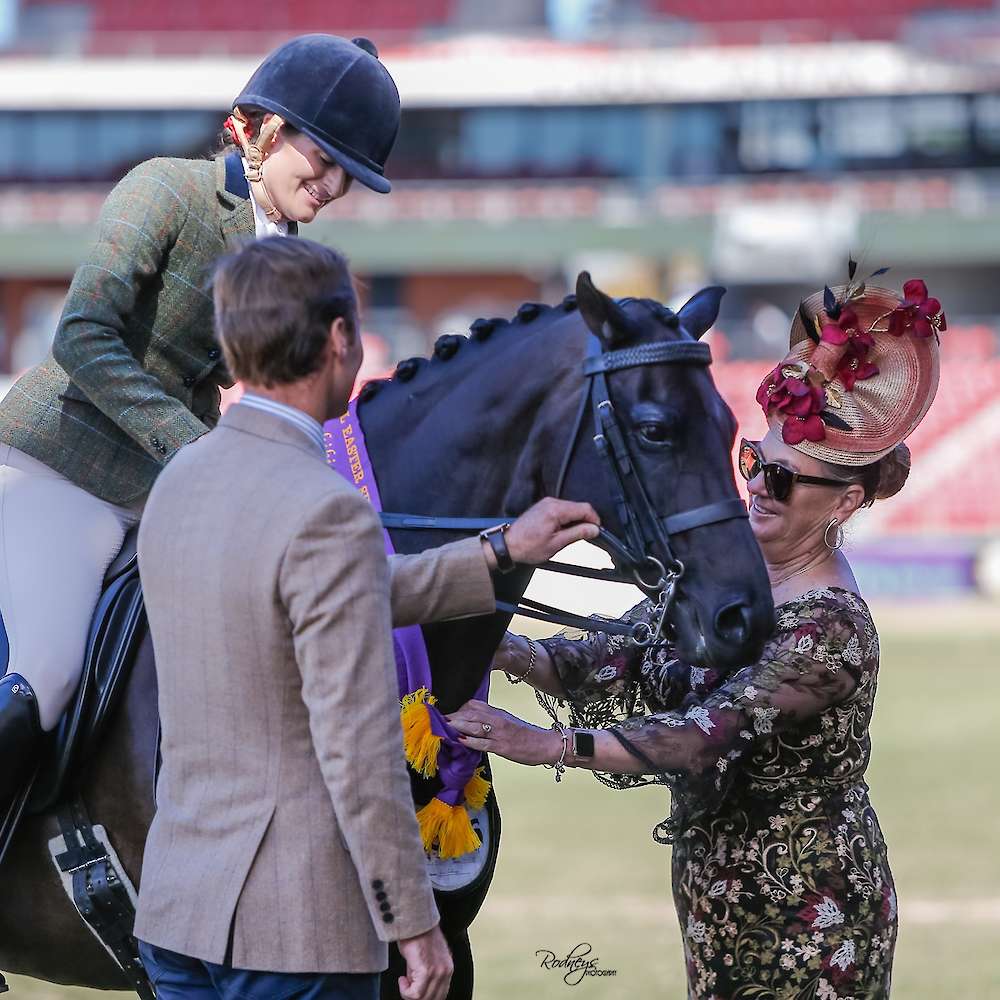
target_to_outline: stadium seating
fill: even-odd
[[[840,20],[878,16],[909,17],[923,12],[947,9],[990,9],[993,5],[992,0],[884,0],[875,6],[868,0],[811,0],[805,3],[800,0],[756,0],[752,3],[742,0],[650,0],[649,9],[656,13],[706,22],[723,21],[792,21],[800,19],[820,19],[836,22]]]
[[[419,3],[401,3],[396,0],[339,0],[335,3],[312,0],[281,0],[248,8],[245,3],[234,0],[219,0],[207,4],[198,0],[175,0],[168,4],[137,3],[132,0],[92,0],[82,6],[89,7],[91,31],[96,35],[108,32],[145,32],[172,31],[213,33],[218,32],[311,31],[346,32],[373,29],[405,33],[442,24],[450,18],[453,0],[423,0]],[[77,0],[24,0],[23,8],[49,8],[61,6],[81,6]]]
[[[647,0],[646,12],[663,23],[685,26],[691,39],[722,45],[744,45],[784,43],[814,43],[844,39],[879,40],[900,38],[921,15],[933,17],[944,12],[954,14],[986,12],[994,6],[992,0],[896,0],[875,4],[867,0],[765,0]]]

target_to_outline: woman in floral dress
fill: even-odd
[[[644,650],[627,638],[595,632],[578,639],[559,637],[537,643],[508,634],[494,665],[569,704],[572,728],[541,729],[481,702],[471,701],[449,718],[470,745],[527,764],[590,767],[608,784],[621,789],[658,781],[672,789],[671,815],[654,829],[655,840],[673,844],[673,891],[681,925],[690,997],[726,1000],[879,1000],[888,996],[897,924],[896,897],[885,844],[864,778],[871,751],[869,732],[880,661],[875,624],[842,551],[843,525],[859,508],[899,492],[909,471],[909,454],[902,442],[929,408],[937,383],[937,338],[945,319],[921,282],[907,282],[903,300],[884,289],[858,289],[852,272],[848,286],[805,301],[793,329],[790,355],[765,379],[758,397],[771,425],[763,441],[742,443],[739,466],[749,485],[751,523],[767,563],[775,604],[776,626],[758,661],[728,676],[675,659],[668,644]],[[659,610],[646,599],[623,618],[652,622]],[[834,400],[838,414],[827,423]]]

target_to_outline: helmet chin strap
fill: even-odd
[[[278,130],[285,122],[280,116],[273,114],[261,127],[258,137],[252,141],[247,137],[246,126],[250,123],[239,108],[235,108],[227,123],[238,142],[242,150],[246,162],[245,175],[257,203],[271,222],[280,222],[284,218],[274,204],[264,182],[262,170],[265,157],[265,150],[270,147]]]

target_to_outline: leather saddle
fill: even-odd
[[[144,632],[145,615],[137,563],[136,545],[137,529],[132,529],[126,536],[121,551],[109,567],[92,620],[80,683],[59,724],[50,736],[24,812],[34,815],[50,808],[72,789],[72,781],[98,744],[109,720],[125,689],[131,663]],[[6,670],[9,653],[7,633],[0,617],[0,675]],[[0,842],[6,841],[12,831],[3,831]]]

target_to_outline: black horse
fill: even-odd
[[[482,320],[472,325],[471,337],[450,336],[439,339],[432,358],[401,362],[393,379],[364,388],[358,409],[385,510],[444,516],[481,515],[511,518],[545,495],[592,502],[611,533],[629,537],[628,512],[592,434],[584,432],[588,383],[581,370],[594,334],[606,352],[637,348],[639,360],[607,376],[608,404],[617,416],[627,462],[660,519],[691,511],[731,510],[738,499],[730,458],[736,427],[704,364],[652,363],[660,344],[693,344],[715,321],[722,290],[705,290],[676,315],[652,300],[611,300],[581,275],[576,294],[557,306],[524,304],[513,320]],[[655,535],[646,551],[634,553],[637,566],[650,557],[672,570],[684,566],[670,614],[678,655],[727,670],[754,660],[774,622],[770,588],[760,554],[745,518],[709,514]],[[0,909],[0,969],[61,983],[108,989],[125,988],[124,976],[81,922],[61,887],[45,845],[59,830],[51,811],[23,821],[3,865],[4,906]],[[153,768],[156,750],[155,674],[149,637],[140,637],[123,702],[76,785],[93,819],[106,827],[128,876],[138,885],[143,845],[153,809]],[[509,621],[509,613],[424,627],[439,708],[452,712],[474,694]],[[455,955],[456,971],[450,998],[472,997],[472,960],[467,931],[487,894],[496,853],[478,877],[461,891],[437,896],[444,930]],[[397,552],[416,552],[456,537],[447,531],[392,531]],[[500,578],[497,597],[516,602],[529,582],[529,569]],[[381,995],[398,998],[399,955],[393,948]],[[414,796],[418,806],[428,801],[437,787],[414,776]],[[486,808],[493,845],[499,833],[499,814],[492,794]]]

